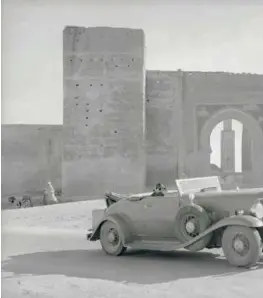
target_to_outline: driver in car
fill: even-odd
[[[152,195],[153,197],[160,196],[164,196],[166,191],[167,191],[166,187],[162,184],[161,183],[157,183],[154,190],[153,191]]]

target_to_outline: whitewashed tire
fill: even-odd
[[[120,227],[111,221],[105,221],[102,225],[100,229],[100,241],[102,248],[107,254],[115,256],[119,256],[123,254],[126,250],[126,248],[122,243]]]
[[[223,234],[222,241],[222,247],[224,254],[228,261],[230,265],[238,267],[245,267],[249,268],[255,265],[258,261],[260,257],[262,248],[261,247],[261,238],[259,232],[255,229],[243,226],[230,226],[225,229]]]

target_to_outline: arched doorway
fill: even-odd
[[[232,108],[230,109],[223,109],[213,115],[206,121],[201,130],[199,146],[200,152],[204,152],[204,174],[220,172],[222,176],[231,175],[236,179],[238,179],[239,183],[242,186],[250,185],[259,186],[263,184],[263,132],[257,121],[251,116],[244,112],[237,109]],[[226,164],[223,167],[216,169],[211,168],[210,159],[211,154],[210,137],[213,130],[220,122],[230,127],[225,127],[225,129],[231,131],[230,122],[232,119],[236,120],[243,125],[243,132],[250,141],[250,147],[245,150],[249,150],[250,154],[249,158],[250,158],[251,167],[243,167],[239,174],[236,170],[231,170],[231,165],[228,169]],[[246,158],[244,162],[248,162]],[[243,143],[243,149],[245,148]],[[232,168],[233,166],[233,160],[232,162]]]

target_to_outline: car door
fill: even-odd
[[[149,206],[149,201],[147,201],[145,197],[143,199],[123,201],[124,207],[122,206],[123,215],[127,218],[129,223],[129,227],[135,235],[139,236],[144,237],[147,235],[147,231],[149,230],[149,224],[150,224],[147,218],[147,214],[149,213],[147,209],[150,205]]]
[[[138,220],[137,224],[142,233],[145,237],[153,239],[168,238],[173,237],[174,229],[174,222],[175,218],[179,205],[179,198],[174,194],[167,194],[164,196],[154,197],[150,196],[143,199],[139,202],[142,217],[136,219]]]

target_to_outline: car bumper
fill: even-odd
[[[86,235],[86,239],[89,240],[90,240],[91,237],[93,233],[93,230],[89,230],[87,234]]]

